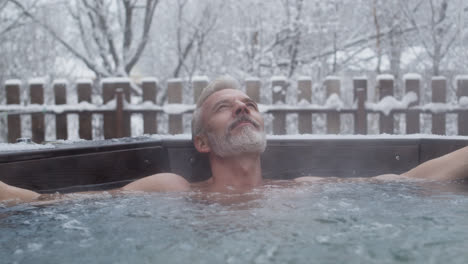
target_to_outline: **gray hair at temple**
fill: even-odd
[[[191,125],[192,135],[192,142],[196,136],[202,133],[204,129],[201,121],[202,113],[202,108],[201,108],[203,104],[209,96],[218,91],[226,89],[233,89],[240,90],[240,86],[239,82],[235,79],[229,76],[223,76],[214,80],[205,87],[202,91],[197,102],[196,107],[193,113],[192,121]]]

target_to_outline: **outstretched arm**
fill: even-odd
[[[465,147],[440,157],[425,162],[407,172],[401,175],[407,177],[434,180],[450,180],[463,179],[468,178],[468,147]]]
[[[178,175],[170,173],[160,173],[137,180],[119,189],[113,191],[123,190],[124,191],[138,191],[157,192],[180,191],[184,191],[189,190],[190,184],[182,177]],[[14,205],[19,203],[23,203],[35,201],[42,195],[39,193],[25,189],[12,186],[4,183],[0,181],[0,203],[5,203],[8,205]],[[57,196],[45,196],[45,200],[57,199]],[[65,198],[67,195],[62,195],[59,199]]]
[[[24,202],[29,202],[37,199],[40,195],[40,194],[33,191],[12,186],[4,183],[0,181],[0,202],[6,202],[9,204],[14,204]]]

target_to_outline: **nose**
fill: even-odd
[[[243,114],[250,114],[250,111],[245,103],[241,101],[236,101],[235,111],[234,112],[234,116],[237,116]]]

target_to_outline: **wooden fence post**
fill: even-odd
[[[431,81],[432,93],[431,91],[432,99],[432,103],[446,103],[446,77],[432,77]],[[445,135],[446,133],[446,113],[432,113],[432,134]]]
[[[67,95],[66,97],[67,91],[66,92],[67,85],[67,81],[65,80],[55,80],[53,83],[54,96],[56,105],[62,105],[67,104]],[[65,140],[68,138],[67,121],[67,115],[62,113],[61,114],[57,114],[55,115],[56,125],[56,139],[61,139]]]
[[[405,83],[405,87],[406,93],[413,92],[417,95],[417,101],[413,102],[407,106],[410,107],[419,105],[420,101],[420,90],[421,76],[417,74],[406,74],[403,78]],[[420,112],[406,112],[406,134],[411,134],[420,133]]]
[[[279,76],[280,77],[275,77],[271,79],[272,89],[272,100],[273,104],[285,104],[286,102],[287,85],[288,85],[285,77]],[[286,114],[283,112],[277,112],[273,114],[273,134],[277,135],[281,135],[286,134]]]
[[[200,96],[203,89],[209,84],[209,80],[207,76],[194,76],[192,80],[192,86],[193,90],[194,102],[196,104]]]
[[[261,83],[260,79],[256,78],[249,78],[245,80],[246,90],[246,94],[253,100],[258,103],[260,103],[260,95]]]
[[[182,96],[183,84],[181,79],[170,79],[167,83],[167,94],[169,104],[182,104]],[[168,114],[168,120],[169,124],[168,131],[171,134],[179,134],[183,133],[182,114]]]
[[[8,80],[5,82],[6,98],[6,104],[20,104],[20,92],[21,80]],[[20,115],[7,115],[8,137],[8,143],[15,143],[18,138],[21,138],[21,122]]]
[[[32,141],[38,143],[42,143],[45,139],[45,132],[44,113],[35,113],[31,115],[31,123],[32,137]],[[35,104],[44,105],[44,80],[40,79],[33,79],[29,81],[30,97],[30,103]]]
[[[298,88],[297,100],[301,105],[301,101],[307,104],[311,104],[312,92],[312,81],[310,77],[300,77],[297,84]],[[298,113],[298,132],[301,134],[312,134],[312,113]]]
[[[123,110],[124,106],[124,92],[123,88],[117,88],[115,91],[116,95],[116,99],[115,120],[115,134],[117,138],[119,138],[123,137],[124,125],[124,114]]]
[[[456,77],[457,85],[457,96],[458,100],[462,97],[468,97],[468,76],[458,76]],[[468,111],[465,111],[458,113],[458,134],[461,135],[468,135]]]
[[[339,78],[334,76],[328,76],[325,80],[324,84],[326,88],[326,91],[327,99],[333,94],[340,96],[341,92],[340,91],[340,86],[341,82]],[[340,132],[340,115],[337,111],[336,113],[327,113],[327,134],[339,134]]]
[[[367,101],[367,78],[353,78],[354,96],[354,100],[357,104],[357,109],[354,118],[354,133],[358,134],[367,135],[367,114],[365,106],[365,102]]]
[[[143,93],[143,100],[144,102],[148,101],[156,105],[157,92],[158,88],[158,80],[155,78],[143,78],[141,82]],[[157,120],[157,113],[151,112],[145,112],[143,114],[144,130],[144,134],[156,134],[158,129]]]
[[[382,100],[384,97],[389,96],[393,96],[394,94],[394,77],[391,75],[384,74],[382,75],[377,76],[377,82],[379,93],[379,100]],[[380,129],[380,133],[382,133],[393,134],[394,128],[393,121],[394,123],[393,113],[389,113],[388,116],[383,113],[380,113],[379,124]]]
[[[105,78],[102,80],[103,102],[105,104],[114,99],[116,99],[117,89],[121,88],[123,91],[124,97],[127,102],[130,102],[130,80],[127,78]],[[115,125],[116,119],[116,111],[112,112],[104,113],[104,137],[107,139],[116,137]],[[131,133],[130,132],[130,113],[123,113],[123,118],[122,123],[123,127],[122,136],[125,137],[129,137]]]
[[[78,98],[78,103],[85,102],[92,103],[92,81],[88,79],[81,79],[76,81],[76,86]],[[81,139],[92,140],[92,113],[79,113],[79,136]]]

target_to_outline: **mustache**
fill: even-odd
[[[245,115],[242,115],[232,122],[232,124],[228,127],[228,131],[229,131],[233,130],[236,126],[243,122],[247,122],[252,124],[254,127],[258,129],[261,126],[256,121],[249,117]]]

